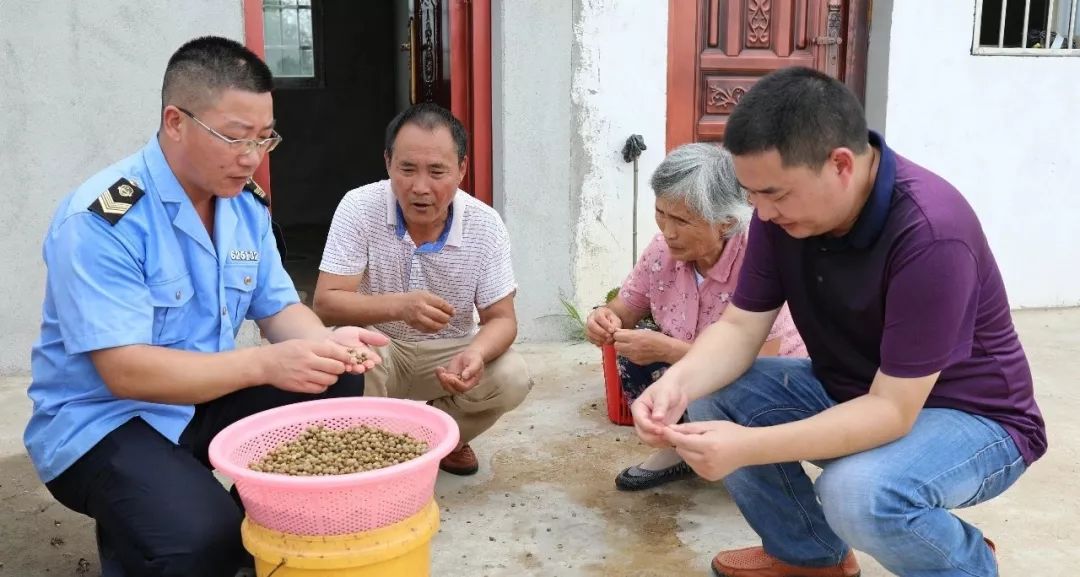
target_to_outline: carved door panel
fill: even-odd
[[[411,61],[411,103],[432,102],[449,109],[450,105],[450,66],[446,58],[448,51],[449,16],[447,2],[439,0],[413,0],[410,49]]]
[[[803,66],[815,68],[843,81],[862,99],[864,94],[870,0],[669,0],[668,110],[667,149],[692,141],[718,141],[722,139],[726,120],[743,94],[762,76],[782,67]]]

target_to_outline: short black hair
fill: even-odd
[[[231,39],[212,36],[204,36],[189,41],[183,45],[170,57],[165,71],[162,89],[162,108],[170,104],[197,109],[207,105],[223,91],[229,89],[237,89],[257,93],[270,92],[273,88],[273,77],[269,68],[258,56],[241,44]]]
[[[451,112],[440,106],[432,103],[425,102],[413,105],[400,113],[391,120],[386,129],[385,144],[385,152],[388,158],[393,155],[393,146],[397,136],[404,125],[412,124],[430,131],[440,127],[446,127],[450,132],[456,148],[459,163],[463,161],[467,155],[468,137],[464,125]]]
[[[724,134],[724,145],[735,156],[762,153],[773,149],[777,150],[785,167],[801,165],[816,169],[822,166],[836,148],[847,147],[857,154],[865,152],[870,142],[864,111],[857,97],[841,82],[821,72],[806,67],[790,67],[778,70],[760,79],[740,100],[727,122]]]

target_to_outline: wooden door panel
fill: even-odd
[[[866,7],[869,0],[669,0],[668,150],[686,142],[721,140],[727,119],[743,94],[761,77],[781,67],[804,66],[821,70],[848,83],[861,96],[864,84]]]

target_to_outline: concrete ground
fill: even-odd
[[[756,544],[756,539],[721,486],[697,480],[679,483],[632,495],[613,490],[613,477],[623,466],[637,461],[647,453],[628,427],[616,427],[606,420],[598,350],[586,344],[521,345],[537,384],[527,402],[474,444],[482,462],[481,472],[472,478],[440,477],[436,492],[443,510],[441,531],[433,543],[433,576],[623,576],[708,575],[708,561],[715,550]],[[1080,411],[1080,327],[1080,310],[1022,311],[1015,317],[1036,376],[1037,394],[1049,427],[1050,451],[1005,495],[960,514],[980,527],[998,544],[1002,575],[1070,576],[1080,556],[1080,547],[1072,541],[1080,527],[1080,424],[1075,417]],[[90,521],[58,505],[38,482],[22,450],[21,433],[29,411],[24,378],[0,379],[0,576],[32,577],[99,574]],[[860,556],[866,577],[889,575],[865,555]]]

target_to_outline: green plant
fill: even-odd
[[[585,320],[575,305],[565,298],[564,296],[560,295],[559,299],[565,311],[573,326],[570,333],[570,337],[574,340],[580,341],[585,340]]]
[[[560,292],[559,300],[565,312],[564,316],[569,319],[572,326],[569,336],[572,340],[583,341],[586,339],[586,325],[587,315],[583,316],[577,307]],[[659,327],[655,322],[650,312],[637,323],[636,328],[653,330],[658,331]],[[604,304],[610,303],[619,295],[620,287],[616,286],[608,291],[605,296]]]

